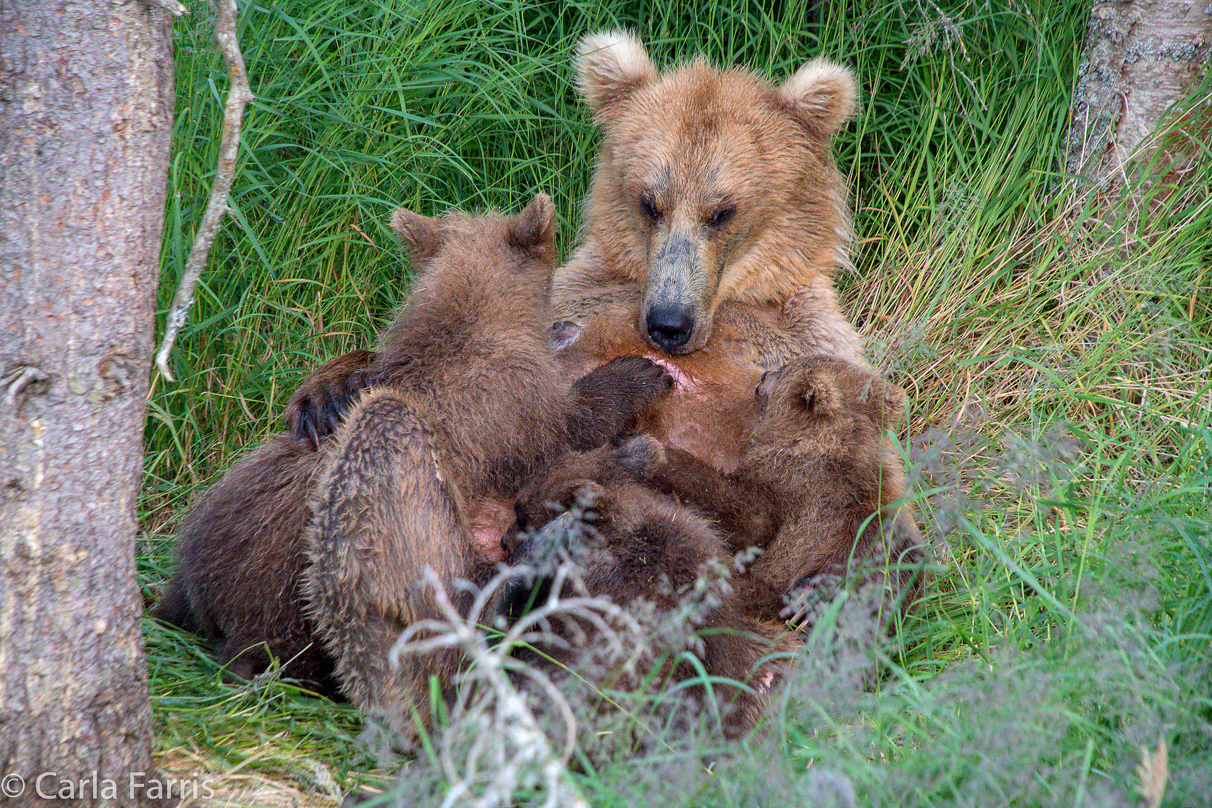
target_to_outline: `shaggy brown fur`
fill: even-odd
[[[588,427],[549,343],[552,206],[542,195],[516,219],[449,216],[439,221],[399,212],[394,223],[423,258],[423,275],[407,305],[384,335],[376,381],[344,422],[327,457],[312,506],[315,518],[305,532],[311,561],[304,583],[316,629],[334,658],[343,691],[362,709],[381,708],[404,733],[411,727],[410,712],[424,725],[429,722],[429,680],[432,675],[447,691],[461,662],[459,654],[440,652],[390,665],[390,650],[405,627],[440,615],[432,587],[424,584],[424,570],[431,568],[441,582],[484,581],[512,515],[509,506],[521,483],[586,437],[570,438],[570,430]],[[583,396],[581,403],[601,400],[610,424],[622,424],[669,390],[670,381],[656,365],[634,358],[602,368],[595,377],[614,381]],[[466,609],[466,593],[450,587],[456,606]]]
[[[715,339],[695,353],[673,358],[651,349],[628,323],[595,316],[582,325],[565,320],[552,327],[552,342],[568,377],[581,378],[613,357],[644,357],[666,368],[676,384],[676,393],[653,407],[634,429],[686,450],[724,471],[734,470],[748,442],[749,429],[754,420],[754,400],[752,392],[763,370],[744,358],[730,354],[728,339]],[[326,435],[338,429],[349,407],[375,377],[379,356],[363,351],[340,356],[312,372],[292,398],[286,414],[296,438],[317,444]],[[733,333],[729,324],[717,328],[717,336]]]
[[[472,511],[464,516],[480,538],[481,556],[499,557],[499,538],[512,520],[510,505],[482,493],[516,475],[526,475],[546,453],[596,446],[622,432],[649,403],[665,394],[670,384],[662,369],[639,357],[612,362],[575,383],[570,396],[565,373],[546,344],[548,275],[551,263],[551,204],[539,196],[518,219],[457,217],[434,221],[402,210],[392,222],[414,250],[418,264],[432,263],[445,242],[485,239],[484,245],[467,245],[460,259],[424,281],[397,321],[385,331],[373,368],[366,368],[367,351],[330,361],[319,373],[355,379],[354,390],[371,378],[416,388],[420,395],[439,396],[446,390],[477,388],[479,415],[491,429],[465,428],[494,435],[496,453],[476,459],[477,489],[469,493]],[[337,452],[337,441],[320,437],[318,453],[305,443],[280,435],[233,467],[202,499],[188,516],[177,544],[178,569],[155,616],[218,642],[220,659],[245,678],[264,670],[271,656],[284,662],[283,674],[328,685],[333,666],[303,609],[300,586],[307,555],[302,529],[310,514],[306,503],[324,466]],[[339,394],[316,410],[338,419],[344,404]],[[509,288],[486,293],[483,284],[517,276]],[[542,378],[523,392],[514,379]],[[500,269],[491,279],[476,280],[488,274],[477,261]],[[522,393],[527,406],[518,408],[508,392]],[[484,359],[464,367],[457,363],[479,353]],[[425,346],[428,356],[413,355],[413,346]],[[425,319],[431,326],[427,335],[416,326]],[[485,439],[477,435],[471,447],[484,447]],[[496,431],[507,424],[520,425],[512,432]],[[526,361],[538,364],[522,370]]]
[[[921,538],[909,507],[897,504],[906,491],[900,463],[888,459],[883,447],[885,431],[899,422],[904,408],[904,393],[867,369],[830,357],[818,356],[795,359],[779,371],[767,373],[757,391],[760,417],[753,430],[752,443],[735,474],[722,475],[693,456],[643,437],[632,440],[629,468],[648,484],[717,517],[734,550],[753,545],[764,550],[746,574],[790,598],[799,590],[889,561],[895,566],[889,582],[894,600],[904,608],[916,592],[922,557]],[[760,600],[757,613],[772,619],[778,616],[782,603]]]
[[[332,658],[323,650],[302,608],[301,575],[304,561],[302,531],[309,514],[303,505],[306,492],[311,490],[320,471],[314,450],[286,435],[279,435],[234,465],[203,497],[190,513],[176,542],[177,570],[154,617],[200,635],[215,644],[219,661],[242,678],[251,678],[268,668],[273,657],[282,663],[282,675],[310,682],[329,694],[336,693]]]
[[[745,688],[717,683],[716,695],[726,707],[726,732],[733,737],[749,732],[759,717],[776,681],[781,678],[784,661],[770,656],[794,648],[781,623],[752,618],[747,608],[754,598],[750,583],[736,580],[725,583],[715,578],[734,563],[717,530],[700,514],[636,481],[626,467],[637,462],[628,456],[630,442],[617,449],[610,447],[565,456],[527,485],[518,496],[516,528],[505,539],[511,563],[527,563],[552,556],[550,544],[567,535],[567,530],[539,530],[579,500],[591,502],[591,529],[583,547],[569,548],[579,566],[586,593],[606,597],[623,606],[642,600],[667,613],[680,609],[699,579],[710,581],[718,604],[703,606],[703,613],[686,627],[685,642],[693,631],[702,645],[695,650],[708,675],[750,685]],[[514,581],[506,589],[501,611],[516,618],[551,585],[546,582]],[[568,647],[544,648],[544,655],[573,665],[579,675],[588,675],[578,664],[577,655],[593,644],[591,626],[579,624],[579,632],[589,631],[591,640]],[[698,672],[685,660],[665,671],[677,681],[697,676]],[[653,648],[654,662],[676,656],[683,647]],[[637,682],[615,681],[614,686],[637,686]]]

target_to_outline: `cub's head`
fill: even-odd
[[[857,91],[854,76],[847,69],[820,59],[810,61],[778,86],[746,70],[713,68],[703,60],[659,74],[641,43],[623,32],[607,32],[586,37],[579,47],[578,82],[604,136],[590,201],[590,229],[611,272],[642,284],[639,331],[652,346],[669,354],[691,353],[706,345],[717,306],[726,299],[756,304],[783,303],[796,291],[844,262],[849,230],[844,184],[832,158],[830,140],[854,112]]]
[[[756,390],[760,416],[752,436],[755,445],[791,446],[800,451],[854,458],[879,457],[885,431],[898,425],[904,418],[905,395],[902,389],[885,381],[875,372],[843,360],[821,355],[800,357],[790,361],[780,370],[766,372]]]
[[[477,316],[486,320],[499,310],[514,317],[533,312],[544,328],[550,323],[549,304],[556,224],[553,203],[548,195],[539,193],[518,216],[511,217],[493,213],[477,216],[455,212],[435,219],[404,209],[395,210],[391,219],[392,229],[411,251],[414,270],[419,276],[410,305],[424,305],[427,300],[441,301],[460,300],[475,308]]]
[[[575,562],[588,594],[608,596],[620,604],[641,597],[668,608],[673,605],[665,581],[675,589],[687,587],[699,577],[703,564],[720,556],[722,543],[714,528],[694,510],[679,506],[636,480],[637,466],[652,462],[651,453],[661,449],[657,441],[632,439],[617,447],[607,445],[586,453],[571,453],[553,463],[546,471],[529,481],[519,494],[515,509],[516,523],[501,541],[509,564],[525,564],[537,570],[535,577],[519,576],[505,585],[501,611],[515,618],[548,596],[555,564],[568,558]]]

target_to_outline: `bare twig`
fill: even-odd
[[[228,70],[230,87],[225,106],[218,162],[211,194],[205,213],[196,233],[187,263],[168,315],[164,335],[156,356],[156,364],[161,374],[169,381],[176,381],[167,367],[167,358],[192,305],[195,286],[203,270],[220,223],[227,210],[227,201],[234,176],[244,109],[253,98],[236,32],[237,9],[235,0],[214,0],[216,7],[215,37]]]

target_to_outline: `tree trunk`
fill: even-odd
[[[1169,105],[1187,96],[1207,73],[1212,42],[1212,4],[1207,0],[1093,0],[1084,59],[1078,70],[1069,137],[1067,167],[1070,172],[1086,177],[1097,185],[1115,184],[1124,177],[1130,158],[1150,159],[1157,145],[1146,140],[1162,120]],[[1205,102],[1183,124],[1196,136],[1207,136],[1209,111]],[[1171,141],[1181,153],[1169,156],[1171,164],[1183,158],[1182,137]],[[1191,157],[1198,149],[1189,149]]]
[[[151,730],[141,623],[142,606],[135,575],[136,514],[173,105],[171,22],[168,12],[146,0],[0,0],[0,792],[14,804],[52,804],[133,805],[159,803],[150,756]]]

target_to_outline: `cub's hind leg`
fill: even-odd
[[[430,724],[429,679],[435,676],[443,693],[448,696],[461,663],[461,654],[449,648],[392,662],[390,652],[403,631],[419,621],[444,618],[434,590],[425,575],[431,568],[461,614],[466,611],[470,596],[452,584],[461,579],[476,579],[486,566],[474,553],[466,506],[449,472],[441,441],[405,395],[389,387],[369,390],[338,434],[338,446],[324,470],[312,504],[314,516],[306,534],[310,563],[304,586],[315,627],[336,662],[336,673],[344,692],[359,709],[382,710],[407,733],[413,711],[422,724]]]

